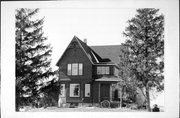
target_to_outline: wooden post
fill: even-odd
[[[98,87],[99,85],[98,94],[98,100],[100,103],[100,87],[101,85],[99,81]]]
[[[120,107],[122,107],[123,94],[123,87],[121,87],[120,90]]]
[[[112,82],[110,85],[110,96],[109,94],[110,98],[110,103],[112,100]]]

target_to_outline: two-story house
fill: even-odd
[[[59,67],[59,71],[60,93],[60,97],[63,101],[65,103],[98,103],[104,100],[109,100],[109,101],[113,100],[118,99],[119,95],[119,93],[116,87],[113,86],[117,83],[121,81],[121,80],[118,76],[118,68],[117,64],[119,61],[118,55],[120,54],[120,45],[102,46],[88,46],[85,39],[85,42],[81,41],[78,37],[74,36],[72,40],[60,58],[57,63],[57,66]]]

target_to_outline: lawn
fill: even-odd
[[[107,108],[91,107],[86,107],[70,108],[62,108],[52,107],[48,107],[46,108],[26,108],[23,110],[21,111],[30,112],[148,112],[145,110],[133,110],[129,108]]]

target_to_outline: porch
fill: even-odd
[[[98,87],[98,98],[94,97],[97,99],[98,99],[98,103],[100,103],[101,107],[110,107],[112,104],[117,105],[119,106],[117,107],[121,106],[121,93],[122,95],[121,90],[122,90],[120,86],[117,84],[122,81],[120,78],[113,76],[104,76],[100,78],[95,80],[95,82]]]

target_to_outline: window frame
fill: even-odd
[[[71,69],[72,67],[71,74],[73,76],[74,76],[78,75],[79,65],[78,63],[72,63],[71,66],[72,66]]]
[[[100,75],[101,75],[102,71],[101,67],[99,66],[97,66],[97,74]]]
[[[72,75],[72,64],[67,64],[67,75]]]
[[[60,84],[60,97],[65,97],[66,95],[66,87],[65,89],[66,85],[64,84]],[[61,89],[61,87],[62,87],[62,88]]]
[[[108,66],[106,66],[105,71],[107,72],[105,72],[108,76],[110,73],[110,67]]]
[[[70,76],[82,76],[83,74],[83,63],[68,63],[67,66],[67,75]]]
[[[97,75],[109,75],[110,73],[110,66],[97,66],[97,72],[96,70]]]
[[[85,84],[85,97],[91,97],[91,84]],[[87,92],[86,86],[88,87],[88,91]],[[88,94],[89,92],[89,96]],[[87,85],[88,85],[89,86],[87,86]]]
[[[72,83],[71,85],[70,83],[69,89],[70,87],[69,95],[69,97],[80,97],[80,93],[81,89],[80,91],[81,87],[79,83]],[[74,95],[74,91],[77,84],[79,86],[78,89],[79,87],[78,94],[79,95]],[[72,88],[71,87],[74,87],[74,89]],[[72,89],[73,89],[73,90],[72,91]]]

